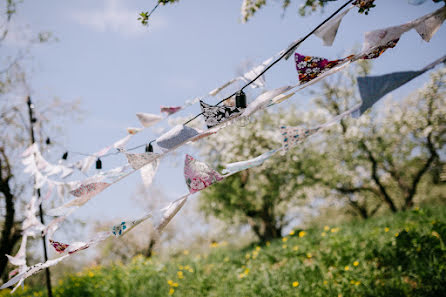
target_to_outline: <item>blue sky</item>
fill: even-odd
[[[159,113],[159,105],[182,105],[184,101],[206,93],[237,75],[240,64],[246,62],[259,63],[286,47],[291,42],[307,33],[339,6],[343,1],[330,3],[324,11],[304,18],[297,14],[297,3],[292,4],[283,17],[280,1],[272,1],[245,25],[240,22],[241,0],[211,0],[181,1],[177,4],[158,8],[147,29],[136,20],[138,12],[151,9],[156,1],[97,0],[59,1],[42,0],[25,2],[19,6],[10,40],[5,44],[11,51],[22,45],[14,36],[26,32],[51,31],[58,38],[58,42],[36,47],[32,50],[32,71],[30,79],[34,101],[43,101],[56,95],[65,100],[82,98],[82,108],[87,111],[82,122],[64,122],[63,136],[57,139],[71,150],[92,153],[124,136],[127,126],[138,126],[136,112]],[[422,6],[411,6],[404,0],[376,0],[377,7],[367,16],[352,11],[345,17],[333,47],[325,47],[317,37],[310,37],[299,49],[299,53],[336,59],[348,54],[354,47],[360,48],[365,32],[407,22],[437,9],[441,6],[428,1]],[[380,58],[373,61],[373,74],[382,74],[395,71],[420,69],[444,54],[446,31],[443,26],[429,43],[423,42],[414,29],[404,35],[396,48],[388,51]],[[139,174],[135,174],[105,191],[87,204],[76,216],[115,219],[139,214],[143,211],[129,199],[140,182]],[[170,201],[186,192],[182,167],[185,151],[194,154],[193,148],[187,147],[178,154],[164,161],[155,180],[155,185],[163,189]],[[298,82],[293,59],[278,63],[266,76],[268,89]],[[423,75],[395,92],[394,96],[404,95],[425,83],[428,76]],[[133,139],[129,146],[142,143],[156,136],[152,131],[146,131]],[[105,169],[125,162],[123,156],[103,160]],[[308,96],[295,96],[288,104],[308,104]],[[181,115],[186,115],[199,112],[199,106],[193,106]],[[56,162],[63,151],[54,150],[56,154],[48,158]],[[29,28],[21,32],[26,24]]]

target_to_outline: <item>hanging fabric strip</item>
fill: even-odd
[[[254,167],[260,166],[267,160],[271,158],[274,154],[280,150],[281,149],[274,149],[259,156],[255,158],[249,160],[243,161],[227,164],[223,170],[222,171],[223,174],[229,174],[231,175],[244,170]]]
[[[419,71],[411,71],[397,72],[379,76],[372,76],[358,77],[357,79],[359,91],[363,102],[359,112],[362,114],[370,108],[378,101],[387,94],[391,92],[415,78],[438,65],[446,60],[446,56],[442,57]]]
[[[269,105],[273,102],[275,98],[288,91],[295,87],[296,86],[285,86],[273,90],[267,91],[257,97],[254,101],[249,104],[245,110],[242,115],[245,117],[247,117],[251,115],[259,110],[264,108]]]
[[[141,124],[146,128],[154,125],[163,119],[163,117],[158,115],[145,113],[137,113],[136,115],[138,118]]]
[[[144,166],[140,169],[140,173],[144,187],[147,188],[149,188],[152,183],[154,177],[157,171],[159,164],[159,160],[157,159],[152,162]]]

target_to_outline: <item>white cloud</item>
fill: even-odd
[[[97,10],[79,11],[72,13],[72,19],[78,23],[89,27],[98,32],[110,32],[133,36],[143,34],[166,25],[166,23],[159,14],[149,22],[149,28],[145,27],[137,20],[139,11],[135,10],[132,10],[122,6],[123,1],[113,0],[105,0],[103,9]]]

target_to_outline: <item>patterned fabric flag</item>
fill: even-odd
[[[304,83],[311,81],[324,72],[334,67],[346,59],[341,59],[332,61],[322,58],[310,56],[306,56],[295,53],[295,59],[297,71],[299,75],[299,82]]]
[[[129,163],[134,170],[138,170],[144,166],[150,163],[159,158],[160,154],[151,152],[148,152],[144,153],[136,153],[138,154],[125,153]]]
[[[387,43],[386,45],[380,46],[374,49],[368,53],[362,56],[361,59],[373,59],[377,58],[383,54],[387,49],[395,47],[399,40],[398,38]]]
[[[162,113],[168,113],[166,114],[171,115],[175,113],[176,113],[182,109],[182,107],[180,106],[170,107],[172,106],[161,106],[160,109]]]
[[[319,127],[312,129],[305,129],[301,127],[293,127],[281,126],[280,128],[283,141],[283,147],[286,151],[291,148],[302,142],[307,138],[312,135],[318,132],[320,128]]]
[[[49,239],[50,244],[53,246],[57,253],[64,253],[65,251],[70,245],[58,242],[59,241],[54,241],[51,239]]]
[[[70,195],[71,194],[76,197],[76,198],[62,206],[65,208],[66,207],[81,206],[87,202],[92,198],[101,192],[105,189],[110,186],[110,184],[105,182],[98,182],[96,183],[92,183],[84,185],[82,185],[78,188],[72,191],[70,191]]]
[[[198,135],[199,133],[198,131],[190,127],[182,125],[177,125],[169,131],[164,134],[157,139],[156,142],[161,148],[166,149],[172,149],[187,141],[191,138]]]
[[[122,235],[128,232],[134,227],[141,223],[152,216],[149,214],[139,219],[131,221],[123,221],[119,224],[113,226],[112,229],[112,233],[117,237]]]
[[[211,128],[230,119],[231,118],[241,114],[245,108],[239,108],[235,106],[214,106],[207,104],[200,100],[200,105],[207,127]]]
[[[131,127],[127,128],[127,130],[128,134],[133,135],[134,135],[142,131],[144,129],[142,128]]]
[[[196,160],[192,157],[186,154],[184,172],[185,180],[191,194],[195,193],[204,189],[216,182],[223,180],[222,176],[205,163]]]

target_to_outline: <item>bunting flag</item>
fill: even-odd
[[[186,154],[184,172],[185,180],[191,194],[195,193],[204,189],[216,182],[223,180],[222,176],[205,163],[196,160],[192,157]]]
[[[426,2],[426,0],[408,0],[408,3],[414,5],[420,5]],[[433,2],[438,3],[443,1],[445,0],[433,0]]]
[[[140,173],[144,187],[147,188],[149,188],[152,183],[154,177],[157,171],[159,164],[159,160],[157,159],[152,162],[144,166],[140,169]]]
[[[394,26],[365,33],[365,39],[363,49],[365,51],[369,51],[377,47],[385,46],[391,42],[400,39],[401,35],[415,28],[420,35],[425,41],[429,41],[444,21],[446,17],[446,7],[443,7],[432,13],[426,15],[415,20],[399,26]]]
[[[161,148],[170,150],[175,148],[191,139],[193,137],[199,135],[198,131],[190,127],[183,125],[177,125],[169,131],[164,134],[157,139],[156,142]]]
[[[302,142],[307,138],[312,135],[318,132],[320,128],[319,127],[312,129],[305,129],[301,127],[292,127],[282,126],[280,127],[283,143],[283,147],[286,152],[289,148],[293,147]]]
[[[442,57],[419,71],[411,71],[397,72],[379,76],[372,76],[358,77],[357,79],[360,95],[362,99],[362,105],[359,112],[362,114],[371,107],[384,96],[422,74],[438,65],[446,60],[446,56]]]
[[[148,152],[144,153],[139,153],[135,154],[129,153],[124,153],[127,158],[129,163],[134,170],[138,170],[148,164],[156,160],[160,157],[160,154],[151,152]]]
[[[318,37],[322,39],[325,46],[332,46],[333,43],[337,34],[339,27],[342,21],[342,20],[345,16],[354,6],[352,5],[341,13],[319,28],[314,34]]]
[[[360,57],[362,59],[366,59],[364,60],[370,59],[374,59],[380,57],[386,50],[390,48],[394,48],[397,44],[399,40],[400,39],[396,39],[391,41],[390,40],[387,44],[380,46],[376,47],[366,54]]]
[[[332,61],[322,58],[310,56],[305,56],[295,53],[295,60],[297,71],[299,75],[299,81],[302,83],[308,82],[314,79],[321,74],[326,71],[336,66],[342,62],[344,62],[347,58]]]
[[[159,122],[163,119],[163,117],[158,115],[145,113],[137,113],[136,115],[138,118],[143,127],[147,128],[148,127],[152,126]]]
[[[133,135],[134,135],[142,131],[144,129],[142,128],[131,127],[127,128],[127,130],[128,134]]]
[[[155,230],[159,233],[161,233],[168,224],[184,205],[187,201],[189,194],[187,194],[171,203],[165,208],[161,210],[163,212],[161,221],[160,222],[155,228]]]
[[[257,97],[254,101],[249,104],[245,110],[242,115],[245,117],[247,117],[273,103],[277,97],[290,90],[294,88],[296,86],[285,86],[269,91],[267,91]]]
[[[177,106],[173,107],[169,106],[161,106],[160,109],[161,113],[166,113],[167,115],[171,115],[178,112],[179,111],[184,107],[180,106]]]
[[[214,106],[207,104],[200,100],[200,105],[205,122],[208,128],[211,128],[217,125],[226,121],[235,116],[239,115],[243,112],[244,108],[240,108],[235,106]]]
[[[139,224],[148,219],[151,217],[151,214],[148,214],[137,220],[123,221],[119,224],[113,226],[112,229],[112,234],[117,237],[123,235],[128,232]]]
[[[227,174],[231,175],[236,173],[253,167],[257,167],[262,165],[265,161],[269,159],[276,153],[281,149],[274,149],[259,156],[255,158],[249,160],[243,161],[227,164],[223,170],[222,171],[223,174]]]

